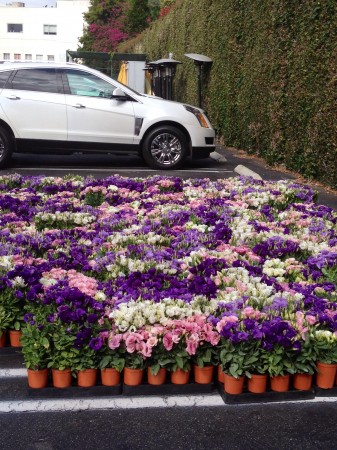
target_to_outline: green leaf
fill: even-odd
[[[182,357],[177,355],[176,357],[176,361],[178,368],[183,369],[184,365],[184,362]]]

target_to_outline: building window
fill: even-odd
[[[14,53],[14,60],[16,61],[21,60],[21,54]]]
[[[47,60],[51,62],[55,60],[54,55],[47,55]]]
[[[27,61],[31,61],[32,59],[32,54],[25,54],[25,60]]]
[[[42,61],[43,59],[43,55],[37,54],[36,57],[36,61]]]
[[[10,60],[10,53],[3,53],[3,60]]]
[[[47,35],[56,35],[57,33],[57,26],[55,25],[44,25],[43,28],[44,34]]]
[[[23,25],[21,24],[7,24],[7,32],[12,32],[16,33],[23,32]]]

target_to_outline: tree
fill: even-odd
[[[152,20],[156,20],[158,17],[160,12],[161,6],[161,0],[148,0],[148,4],[150,11],[150,15]]]
[[[175,0],[91,0],[88,12],[83,15],[87,25],[82,37],[79,40],[80,46],[79,50],[85,51],[112,52],[118,47],[119,43],[143,31],[149,24],[153,20],[168,13]]]
[[[115,51],[119,43],[128,38],[129,36],[126,25],[126,15],[128,7],[128,2],[125,0],[91,0],[90,6],[88,12],[83,15],[87,25],[82,37],[79,40],[81,46],[79,50],[88,51],[110,52]]]
[[[148,25],[151,20],[151,12],[148,0],[130,0],[130,6],[127,15],[127,27],[129,32],[133,35],[137,34],[144,30]]]

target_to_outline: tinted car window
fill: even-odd
[[[57,81],[57,76],[56,69],[52,68],[37,68],[35,69],[22,69],[17,71],[12,80],[11,86],[13,90],[14,89],[44,92],[55,93],[59,92]]]
[[[0,89],[4,88],[7,80],[8,79],[10,74],[11,74],[11,71],[3,71],[5,72],[0,72]]]
[[[95,97],[111,98],[113,91],[117,87],[111,84],[92,74],[83,71],[75,70],[66,70],[66,75],[70,90],[71,95],[77,95]]]

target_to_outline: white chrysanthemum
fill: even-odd
[[[0,256],[0,267],[7,269],[10,269],[14,267],[13,260],[13,256],[11,255],[8,256],[6,255],[4,256]]]

